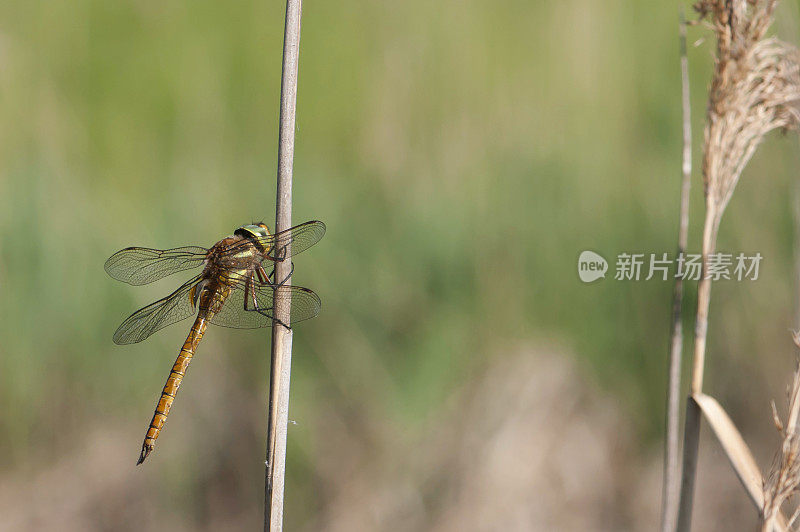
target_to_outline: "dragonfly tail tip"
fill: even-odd
[[[143,444],[141,452],[136,465],[141,465],[145,460],[149,454],[152,450],[152,446],[148,446],[147,444]]]

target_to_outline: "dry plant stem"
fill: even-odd
[[[698,298],[696,319],[694,352],[691,388],[692,394],[697,394],[702,392],[704,372],[704,364],[711,292],[711,280],[708,274],[708,257],[715,251],[717,230],[719,221],[715,207],[711,202],[707,202],[702,245],[702,275],[698,287]]]
[[[691,527],[692,509],[695,477],[694,473],[696,469],[699,444],[700,423],[701,413],[699,407],[691,396],[687,399],[685,419],[681,484],[680,496],[676,530],[680,532],[689,531]]]
[[[662,532],[673,532],[677,521],[680,441],[679,442],[680,399],[683,333],[682,328],[683,283],[681,277],[676,277],[673,291],[671,333],[669,359],[664,467],[662,491],[662,517],[661,528]],[[681,10],[680,33],[683,126],[682,179],[680,202],[679,228],[677,253],[679,257],[686,252],[688,241],[689,211],[689,196],[691,181],[691,116],[686,39],[686,24],[684,14]]]
[[[764,504],[763,488],[764,482],[761,472],[749,447],[731,419],[720,404],[712,397],[703,393],[692,396],[692,401],[698,405],[704,419],[716,437],[738,478],[757,509],[760,511]]]
[[[274,532],[282,530],[285,469],[291,363],[292,330],[276,323],[272,330],[272,338],[268,435],[265,488],[265,509],[264,530]],[[283,52],[280,112],[278,169],[275,232],[291,227],[292,178],[295,131],[295,118],[302,0],[287,0]],[[276,318],[286,324],[290,324],[290,300],[279,297],[276,291],[275,312]],[[274,279],[281,282],[291,274],[291,261],[276,262]],[[287,249],[287,256],[291,256],[291,249]]]
[[[698,296],[695,329],[695,337],[691,391],[693,395],[702,393],[702,388],[711,291],[711,280],[708,274],[708,256],[714,252],[719,219],[716,214],[716,210],[712,202],[707,201],[702,246],[702,266],[701,279],[698,286]],[[698,405],[690,395],[686,406],[682,478],[677,526],[678,531],[690,531],[700,431],[701,414]]]

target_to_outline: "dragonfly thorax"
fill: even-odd
[[[236,277],[251,271],[263,260],[264,256],[259,242],[255,238],[238,235],[234,235],[217,242],[208,252],[206,259],[206,267],[202,276],[209,278],[216,278],[223,274]]]

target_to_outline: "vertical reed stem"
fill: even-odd
[[[282,530],[285,469],[292,345],[292,330],[275,323],[272,329],[272,338],[266,468],[265,477],[265,511],[264,532],[278,532]],[[275,232],[291,227],[292,178],[295,131],[295,118],[302,0],[287,0],[283,52],[280,109],[279,142]],[[276,291],[275,312],[276,318],[286,324],[290,323],[290,300],[279,297]],[[282,281],[291,274],[291,262],[287,260],[275,264],[275,280]],[[291,249],[287,249],[287,256],[291,256]]]
[[[715,204],[712,199],[707,198],[702,247],[702,267],[701,278],[699,282],[696,320],[693,368],[691,386],[691,393],[686,406],[682,476],[677,530],[682,532],[691,530],[691,522],[701,418],[700,408],[692,397],[702,392],[707,332],[711,290],[711,280],[708,274],[708,256],[714,252],[719,221]]]
[[[678,509],[678,483],[680,474],[679,459],[680,447],[679,443],[680,399],[683,333],[682,322],[683,282],[682,277],[676,277],[673,292],[670,352],[669,357],[664,468],[662,491],[662,517],[661,528],[662,532],[672,532],[676,527]],[[691,132],[691,115],[685,16],[681,9],[680,24],[680,39],[683,127],[682,178],[680,201],[679,228],[677,253],[679,257],[685,254],[688,243],[689,209],[689,197],[692,165],[691,154],[692,137]]]
[[[694,355],[691,388],[692,395],[702,392],[707,333],[711,291],[711,280],[708,274],[708,265],[709,255],[713,253],[715,249],[718,220],[715,207],[712,201],[707,201],[702,246],[702,276],[698,286],[698,302],[695,329]]]

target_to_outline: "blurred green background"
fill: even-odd
[[[490,387],[484,377],[521,356],[536,373],[543,350],[569,363],[579,377],[562,399],[589,392],[587,403],[602,401],[625,428],[625,445],[607,434],[620,473],[611,472],[619,493],[598,512],[598,529],[631,529],[656,522],[671,284],[662,281],[580,283],[575,268],[580,251],[591,248],[612,261],[620,252],[672,253],[676,243],[681,141],[677,3],[572,0],[563,2],[306,2],[303,15],[294,175],[294,222],[321,218],[329,228],[324,240],[296,260],[295,283],[314,288],[323,298],[322,315],[295,328],[286,515],[287,530],[456,530],[443,516],[459,511],[458,465],[438,461],[429,444],[453,422],[466,431],[506,409],[463,409],[473,390],[503,388],[502,376]],[[283,2],[15,1],[0,2],[0,492],[6,496],[0,528],[34,530],[58,524],[60,529],[241,529],[259,526],[261,512],[269,334],[212,327],[203,341],[154,455],[141,468],[134,467],[147,421],[190,322],[172,326],[142,344],[120,347],[110,341],[116,326],[133,310],[169,292],[184,276],[137,288],[115,282],[102,271],[105,258],[124,246],[210,245],[246,222],[273,223],[283,18]],[[789,329],[797,326],[796,219],[798,151],[795,136],[771,135],[747,169],[722,224],[719,249],[760,253],[765,257],[758,282],[718,282],[712,297],[707,388],[725,404],[766,467],[776,444],[767,401],[782,400],[794,359]],[[690,49],[695,157],[699,169],[703,113],[714,42],[703,28],[690,28],[690,41],[707,38]],[[406,486],[412,502],[386,518],[368,497],[379,485]],[[722,465],[723,503],[751,515],[734,476]],[[798,2],[782,3],[776,32],[796,43]],[[698,250],[703,190],[697,170],[693,181],[691,250]],[[544,410],[545,424],[558,433],[582,416],[580,404],[570,417]],[[552,477],[528,478],[530,490],[554,489]],[[530,530],[535,516],[519,527],[468,526],[475,530]],[[694,286],[688,286],[686,330],[691,332]],[[629,497],[649,500],[642,508],[625,504]],[[502,483],[491,493],[500,500],[508,494]],[[354,515],[367,516],[358,524],[341,524]],[[540,529],[571,529],[551,521]]]

